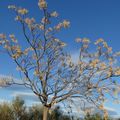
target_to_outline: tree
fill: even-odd
[[[0,106],[0,119],[3,120],[42,120],[43,116],[43,107],[40,105],[29,106],[29,107],[24,104],[24,100],[20,99],[22,98],[17,97],[16,98],[11,101],[13,102],[7,103],[1,103]],[[49,115],[49,120],[70,120],[72,119],[68,116],[62,113],[64,112],[59,108],[61,107],[55,107],[57,108],[53,109]]]
[[[28,111],[29,115],[27,116],[29,116],[29,120],[42,120],[43,116],[42,112],[43,114],[43,107],[39,105],[35,105],[29,108],[29,113]],[[56,107],[49,112],[49,120],[71,120],[71,117],[67,116],[69,115],[63,114],[63,112],[58,105],[57,107]]]
[[[98,114],[92,115],[91,116],[88,112],[84,119],[85,120],[103,120],[103,118]]]
[[[43,120],[47,120],[48,116],[49,109],[58,103],[66,100],[78,98],[82,101],[86,100],[91,103],[94,103],[98,108],[103,110],[107,117],[107,111],[103,108],[103,103],[105,100],[106,94],[110,94],[113,99],[113,93],[118,92],[119,88],[119,82],[117,82],[116,77],[119,77],[120,73],[120,68],[117,63],[118,58],[117,58],[120,54],[120,52],[113,52],[111,47],[109,47],[107,43],[102,39],[98,39],[95,43],[96,48],[95,49],[92,44],[92,49],[94,48],[94,52],[90,50],[90,40],[86,38],[81,39],[77,37],[76,41],[80,44],[79,60],[74,63],[72,59],[71,55],[65,53],[64,49],[65,43],[58,39],[56,33],[65,28],[69,27],[70,21],[64,20],[56,25],[52,22],[52,18],[57,18],[58,14],[56,11],[52,12],[48,12],[48,8],[46,0],[39,0],[38,5],[43,12],[43,17],[40,23],[36,23],[34,18],[27,17],[28,10],[24,8],[14,6],[14,4],[8,7],[13,10],[16,15],[15,20],[19,22],[22,27],[22,31],[25,38],[24,42],[26,46],[21,46],[17,40],[14,34],[10,34],[8,38],[5,34],[0,34],[0,43],[6,51],[6,52],[13,60],[17,65],[17,70],[21,71],[23,75],[23,83],[16,83],[13,79],[10,84],[18,84],[23,85],[32,90],[36,96],[37,96],[44,107],[43,114]]]
[[[85,117],[84,116],[84,120],[104,120],[103,116],[98,113],[94,114],[90,115],[92,114],[87,113]],[[108,120],[112,120],[109,116]]]
[[[16,97],[12,102],[12,106],[11,107],[13,108],[11,108],[13,112],[14,119],[17,120],[27,120],[24,118],[27,118],[27,114],[26,107],[24,103],[24,100],[23,100],[18,97]]]
[[[50,120],[71,120],[71,117],[67,115],[64,115],[62,110],[61,110],[59,106],[58,106],[51,112],[50,116]]]
[[[29,109],[29,119],[32,120],[42,120],[43,116],[42,112],[43,114],[43,107],[39,105],[35,105],[30,108]]]
[[[13,111],[11,109],[10,105],[8,103],[4,103],[0,105],[0,119],[3,120],[15,120],[13,116]]]
[[[3,120],[29,120],[29,117],[27,112],[26,107],[23,100],[18,97],[17,97],[10,103],[1,103],[0,106],[0,119]]]

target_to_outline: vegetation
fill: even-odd
[[[35,105],[28,108],[28,106],[27,108],[23,100],[18,97],[16,97],[16,99],[11,102],[13,103],[4,103],[0,104],[0,120],[42,120],[43,116],[43,107],[39,105]],[[70,120],[70,117],[68,115],[64,115],[60,109],[61,108],[57,107],[52,111],[51,112],[50,114],[49,112],[49,120]]]
[[[105,120],[102,115],[101,115],[98,113],[92,115],[91,116],[88,112],[84,118],[84,120]],[[113,120],[110,118],[108,118],[108,120]]]
[[[17,97],[10,103],[1,103],[0,106],[0,120],[42,120],[43,116],[43,107],[40,105],[34,105],[30,107],[27,107],[25,104],[24,100],[23,100],[18,97]],[[76,118],[76,116],[71,116],[67,114],[64,114],[62,110],[61,110],[59,106],[57,107],[53,110],[50,112],[49,113],[49,120],[104,120],[102,115],[97,114],[91,115],[89,114],[85,114],[87,115],[83,118],[85,119]],[[113,119],[108,119],[111,120]]]
[[[95,105],[104,112],[104,116],[107,120],[107,112],[104,107],[103,103],[106,99],[107,94],[111,95],[114,100],[114,92],[116,96],[116,94],[119,90],[119,86],[120,82],[118,82],[116,78],[120,76],[120,68],[117,62],[119,55],[120,57],[120,52],[113,52],[111,47],[101,38],[96,41],[92,46],[92,50],[90,50],[90,40],[86,38],[80,39],[82,38],[77,38],[76,41],[80,47],[79,56],[79,60],[74,63],[70,54],[65,52],[64,48],[66,44],[62,41],[57,38],[57,33],[64,28],[68,28],[70,26],[70,22],[67,20],[60,21],[56,25],[57,19],[55,23],[51,21],[57,18],[59,14],[55,11],[53,12],[49,12],[48,7],[46,0],[39,0],[38,5],[40,9],[43,13],[43,17],[39,23],[36,22],[35,18],[28,18],[28,10],[24,8],[14,6],[14,5],[9,6],[9,9],[12,9],[16,14],[15,20],[20,23],[22,28],[22,32],[24,36],[24,45],[21,45],[20,42],[16,38],[14,34],[11,34],[8,36],[4,34],[0,34],[0,43],[2,51],[6,52],[10,57],[17,65],[17,70],[21,71],[23,78],[20,80],[23,80],[22,83],[16,83],[13,78],[9,81],[4,80],[0,82],[1,86],[13,84],[18,84],[23,85],[32,90],[33,92],[39,99],[44,108],[43,111],[43,120],[47,120],[48,118],[49,112],[54,105],[58,103],[62,102],[66,100],[68,102],[69,100],[73,101],[79,99],[82,101],[88,102]],[[22,102],[19,104],[15,102],[12,106],[14,110],[15,114],[13,116],[18,118],[22,116],[24,117],[25,109]],[[31,112],[35,111],[36,119],[38,119],[38,113],[41,110],[31,109]],[[9,106],[5,107],[9,112]],[[18,106],[22,106],[18,110]]]

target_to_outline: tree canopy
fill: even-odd
[[[107,116],[107,112],[104,108],[103,103],[106,99],[106,93],[116,100],[116,97],[114,97],[114,93],[119,93],[119,83],[117,77],[119,77],[120,73],[119,60],[120,52],[114,52],[110,46],[101,38],[96,41],[95,43],[91,44],[91,41],[87,38],[78,38],[75,40],[80,46],[78,57],[79,55],[79,59],[74,62],[73,63],[72,56],[65,51],[64,48],[67,45],[57,37],[57,33],[64,28],[69,28],[70,24],[69,20],[64,20],[57,23],[51,22],[58,18],[58,13],[55,11],[49,12],[47,2],[44,0],[39,0],[38,5],[40,9],[43,13],[43,17],[40,22],[36,22],[35,18],[28,17],[28,10],[24,8],[11,5],[7,7],[15,12],[15,20],[21,24],[22,32],[24,36],[24,42],[25,46],[20,45],[19,41],[14,34],[7,35],[2,33],[0,35],[0,41],[1,49],[5,51],[16,64],[17,66],[17,70],[21,72],[23,76],[21,85],[22,84],[33,91],[33,92],[39,99],[45,108],[43,116],[48,116],[47,115],[48,111],[53,105],[66,100],[70,100],[74,101],[74,99],[78,99],[82,101],[86,101],[94,104],[100,109],[104,111],[105,116]],[[6,85],[9,84],[19,84],[12,80],[8,84],[7,80],[0,83]],[[42,120],[46,120],[46,117]]]

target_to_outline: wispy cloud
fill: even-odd
[[[4,103],[5,102],[9,103],[10,101],[11,100],[2,99],[1,97],[0,102],[0,103]]]
[[[31,92],[27,91],[29,92],[21,92],[17,91],[19,92],[14,92],[10,95],[13,97],[17,97],[18,96],[25,100],[28,100],[34,102],[39,102],[39,98],[38,100],[37,96],[35,96],[35,94]]]
[[[118,115],[116,110],[110,107],[106,106],[104,106],[104,107],[107,111],[109,115],[109,116],[113,117],[117,115]],[[93,108],[89,108],[91,109],[91,113],[94,114],[94,113],[98,113],[102,115],[103,115],[103,111],[98,109],[99,108],[94,107]]]

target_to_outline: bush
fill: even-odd
[[[12,101],[11,105],[10,103],[2,103],[0,106],[0,120],[42,120],[43,114],[43,108],[39,105],[35,105],[31,107],[27,108],[25,104],[24,100],[23,100],[18,97],[17,97]],[[53,111],[52,110],[50,114],[49,112],[49,120],[71,120],[69,116],[65,115],[63,115],[61,109],[60,111],[60,107],[56,107]]]

